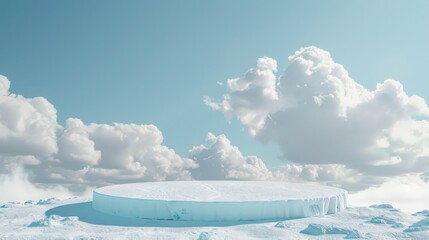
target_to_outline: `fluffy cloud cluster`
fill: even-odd
[[[343,165],[333,164],[318,165],[310,164],[294,164],[292,163],[286,164],[280,169],[273,171],[269,170],[261,158],[254,156],[244,156],[241,152],[238,147],[234,146],[226,136],[222,134],[218,136],[208,133],[206,139],[206,145],[196,146],[189,151],[189,157],[197,163],[198,167],[191,170],[193,178],[197,179],[210,180],[228,179],[231,180],[262,180],[285,181],[299,182],[300,181],[311,181],[333,185],[339,185],[339,182],[350,190],[358,189],[357,182],[363,183],[369,180],[361,174],[347,168]]]
[[[10,81],[5,77],[0,75],[0,164],[0,178],[15,183],[21,178],[21,185],[25,185],[30,182],[40,184],[60,183],[74,187],[73,192],[80,189],[75,186],[83,186],[82,191],[85,186],[97,186],[114,183],[142,181],[156,181],[186,179],[192,179],[190,170],[198,166],[195,162],[188,158],[181,157],[173,150],[163,145],[163,137],[158,128],[152,125],[120,124],[109,125],[101,124],[92,124],[86,125],[78,119],[68,119],[64,127],[58,124],[56,118],[56,109],[44,97],[29,98],[9,93]],[[24,167],[24,174],[15,174],[20,167]]]
[[[93,183],[105,184],[115,182],[146,181],[158,181],[182,179],[191,179],[189,169],[196,167],[195,163],[189,159],[180,157],[171,149],[163,145],[163,137],[159,129],[152,125],[118,124],[111,125],[99,124],[84,125],[79,119],[68,119],[66,126],[59,137],[58,141],[59,151],[57,157],[62,167],[72,170],[77,170],[81,169],[79,173],[87,180]]]
[[[358,190],[381,184],[393,176],[401,176],[407,174],[421,174],[421,180],[427,180],[429,175],[429,121],[415,120],[415,116],[429,116],[429,108],[421,97],[407,95],[398,81],[387,80],[377,85],[374,91],[366,89],[349,77],[347,71],[339,64],[334,62],[328,52],[314,47],[300,49],[290,59],[290,64],[281,76],[277,77],[277,64],[275,60],[267,57],[258,59],[256,67],[249,70],[243,77],[228,80],[226,93],[219,103],[206,96],[205,103],[212,108],[222,112],[229,118],[238,118],[250,135],[263,142],[274,142],[279,145],[287,162],[282,168],[274,171],[269,170],[262,160],[255,156],[246,156],[223,135],[208,134],[205,144],[191,148],[187,157],[180,156],[172,149],[164,145],[161,131],[154,125],[120,124],[85,124],[81,120],[73,118],[67,120],[65,126],[58,125],[55,107],[43,97],[27,98],[9,92],[10,84],[8,79],[0,75],[0,184],[0,200],[13,195],[12,187],[29,189],[21,192],[38,196],[46,193],[64,195],[85,192],[86,187],[129,182],[198,179],[208,180],[221,179],[258,180],[311,181],[344,187],[349,190]]]
[[[53,105],[49,103],[46,99],[40,97],[28,99],[18,95],[9,94],[9,90],[10,82],[5,77],[0,75],[0,153],[8,155],[30,155],[46,157],[58,151],[56,140],[56,134],[58,126],[56,120],[56,111]]]
[[[207,146],[202,145],[192,148],[189,152],[189,157],[199,164],[199,168],[193,170],[193,175],[195,179],[215,180],[222,179],[245,180],[264,180],[273,179],[273,175],[267,168],[264,162],[259,158],[255,156],[243,156],[239,149],[231,144],[224,134],[216,136],[211,133],[208,133],[206,139]]]
[[[112,125],[102,124],[84,124],[81,120],[74,118],[67,119],[65,126],[58,125],[55,107],[43,97],[27,98],[9,93],[10,81],[1,75],[0,80],[0,181],[0,199],[21,199],[55,195],[62,196],[87,191],[87,186],[93,186],[142,181],[155,181],[196,179],[211,180],[215,179],[268,180],[285,178],[282,174],[269,171],[262,160],[255,156],[243,156],[237,147],[232,145],[225,135],[216,136],[210,133],[207,135],[206,144],[192,148],[189,152],[189,157],[181,157],[173,150],[164,145],[161,131],[155,125],[142,125],[117,123]],[[270,63],[261,61],[261,67]],[[19,192],[15,189],[27,189]],[[296,174],[297,180],[300,174]]]
[[[428,208],[427,201],[429,198],[429,194],[428,183],[421,180],[418,175],[410,174],[406,174],[406,175],[393,178],[376,187],[372,187],[349,195],[347,200],[357,206],[368,206],[375,204],[389,203],[402,210],[407,212],[414,213]]]
[[[228,93],[224,97],[223,103],[215,103],[209,98],[205,96],[205,103],[214,109],[222,111],[230,118],[236,115],[244,125],[246,125],[249,131],[254,135],[263,127],[266,117],[269,113],[278,109],[279,95],[276,89],[277,78],[275,74],[277,71],[277,64],[275,60],[270,58],[265,57],[258,59],[256,68],[253,68],[248,71],[243,78],[230,79],[227,83]]]
[[[363,174],[370,180],[362,183],[361,188],[384,181],[386,177],[409,173],[419,173],[429,170],[429,123],[424,120],[416,120],[414,116],[429,116],[429,109],[424,100],[416,95],[409,96],[405,93],[400,82],[389,79],[377,85],[374,91],[368,90],[350,78],[343,66],[335,62],[327,51],[314,47],[306,47],[289,57],[290,64],[280,77],[276,77],[277,65],[275,60],[266,57],[258,59],[257,66],[251,69],[241,78],[228,80],[227,92],[219,103],[206,96],[205,103],[213,109],[223,112],[228,118],[237,117],[252,136],[263,142],[276,142],[281,148],[285,159],[297,163],[299,169],[312,164],[312,170],[306,170],[309,179],[322,174],[327,167],[334,168],[339,166],[353,172],[355,178]]]
[[[17,201],[25,201],[29,199],[44,199],[53,197],[60,198],[64,198],[73,196],[73,193],[66,188],[60,185],[46,185],[38,187],[33,183],[28,180],[29,176],[28,175],[21,165],[15,165],[8,174],[0,174],[0,198],[2,203],[6,202]],[[89,192],[80,193],[85,196],[89,195]]]
[[[341,176],[347,175],[343,166],[298,165],[288,164],[280,171],[270,171],[262,160],[255,156],[244,156],[224,134],[216,136],[208,132],[205,145],[196,146],[191,149],[188,157],[182,157],[163,144],[163,136],[159,129],[152,125],[121,124],[117,123],[112,125],[100,124],[84,124],[80,119],[72,118],[67,120],[65,126],[58,124],[56,118],[56,108],[45,99],[41,97],[31,99],[9,93],[10,83],[5,77],[1,77],[0,116],[0,169],[0,179],[3,183],[0,187],[3,201],[8,197],[24,199],[26,196],[35,197],[56,195],[61,196],[87,191],[87,186],[99,186],[111,184],[141,181],[183,180],[188,179],[215,180],[223,179],[242,180],[277,180],[300,181],[305,179],[328,182],[337,180]],[[275,76],[268,74],[276,69],[271,66],[276,63],[267,58],[259,60],[258,65],[262,70],[253,72],[253,78],[264,75],[269,83],[262,82],[254,83],[256,87],[267,87],[275,90]],[[237,89],[243,88],[246,84],[238,81],[229,83]],[[268,99],[278,99],[278,95],[267,91]],[[249,116],[249,122],[255,123],[260,120],[253,119]],[[260,106],[262,111],[268,106]],[[27,189],[24,191],[18,191],[14,189]]]

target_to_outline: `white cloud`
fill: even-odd
[[[1,75],[0,76],[0,96],[4,95],[8,95],[9,94],[10,82],[5,76]]]
[[[192,179],[190,169],[197,167],[196,163],[190,159],[181,157],[173,150],[162,144],[163,138],[161,131],[154,125],[123,124],[117,123],[112,125],[102,124],[93,124],[85,125],[80,119],[67,119],[65,127],[58,125],[56,118],[56,108],[43,97],[30,98],[8,93],[10,83],[5,77],[0,76],[0,156],[0,173],[4,182],[15,184],[13,191],[31,193],[37,196],[43,193],[50,193],[48,186],[65,186],[75,193],[85,191],[87,186],[98,186],[107,184],[143,181],[154,181]],[[1,184],[0,192],[10,193],[7,184]],[[21,166],[18,170],[14,170],[17,164]]]
[[[415,120],[414,116],[429,116],[429,109],[424,100],[418,96],[405,94],[401,82],[388,79],[377,85],[374,91],[368,90],[350,78],[343,66],[333,61],[328,52],[315,47],[302,48],[289,58],[290,64],[279,78],[275,76],[276,68],[275,60],[267,58],[258,59],[257,67],[249,70],[244,77],[228,81],[228,89],[221,102],[217,102],[206,96],[205,103],[213,109],[223,112],[227,118],[237,117],[251,135],[262,142],[276,142],[282,150],[284,158],[301,165],[338,165],[369,177],[374,185],[386,177],[415,172],[422,172],[429,169],[428,153],[429,149],[428,122]],[[366,182],[361,188],[369,186],[372,182]]]
[[[56,133],[58,126],[56,119],[56,110],[53,105],[49,103],[46,99],[41,97],[31,98],[25,98],[21,96],[12,94],[0,95],[0,154],[17,155],[25,155],[48,156],[57,152]],[[4,94],[8,92],[9,84],[8,80],[4,77],[0,79],[0,91]]]
[[[407,212],[416,212],[429,207],[428,206],[425,200],[429,199],[429,183],[425,182],[417,175],[413,174],[403,176],[394,178],[384,183],[377,187],[372,187],[363,191],[349,195],[348,199],[350,204],[353,206],[368,206],[374,204],[378,204],[387,203],[391,204],[395,207]]]
[[[55,107],[44,98],[29,98],[9,93],[10,82],[4,77],[0,77],[0,192],[19,198],[30,198],[27,193],[37,198],[43,195],[83,192],[90,186],[141,181],[155,181],[189,179],[226,179],[259,180],[312,181],[343,187],[349,190],[358,190],[381,184],[393,176],[398,176],[410,173],[420,174],[421,178],[426,178],[429,171],[429,122],[414,120],[413,115],[429,115],[428,107],[421,97],[407,95],[398,81],[386,80],[371,91],[355,82],[341,65],[333,61],[329,53],[314,47],[300,49],[290,58],[291,64],[280,77],[276,77],[277,65],[276,60],[266,57],[258,59],[256,67],[249,70],[243,77],[227,80],[227,93],[219,103],[206,96],[204,102],[213,109],[223,112],[230,119],[236,116],[253,137],[264,142],[275,142],[281,147],[285,159],[290,161],[277,171],[270,171],[261,159],[255,156],[246,156],[223,135],[216,136],[208,133],[205,144],[192,148],[189,152],[189,158],[179,156],[174,150],[164,145],[161,131],[155,125],[121,124],[86,124],[78,119],[68,119],[65,126],[57,124]],[[417,190],[424,187],[419,183]]]
[[[5,203],[11,201],[20,201],[44,199],[51,197],[64,198],[73,196],[73,194],[65,188],[60,186],[42,187],[37,187],[32,183],[28,179],[28,174],[26,173],[21,165],[15,165],[10,169],[11,171],[7,174],[0,174],[0,203]]]
[[[81,169],[87,166],[91,166],[97,164],[101,156],[101,152],[95,149],[95,143],[89,139],[88,133],[85,128],[84,124],[78,119],[68,119],[66,122],[66,127],[62,132],[58,139],[59,152],[56,158],[61,159],[62,165],[68,168],[73,169]]]
[[[211,98],[205,97],[205,103],[214,109],[223,111],[228,118],[235,116],[237,116],[240,120],[248,129],[252,134],[256,134],[263,126],[268,113],[277,109],[279,97],[276,88],[276,78],[275,74],[277,70],[277,64],[275,60],[267,57],[258,58],[257,67],[251,69],[241,78],[230,79],[227,81],[228,93],[224,96],[224,100],[219,103],[214,102]],[[248,110],[252,108],[252,112]]]
[[[273,171],[268,169],[262,159],[255,156],[244,156],[239,149],[239,148],[231,144],[230,140],[223,134],[216,136],[208,132],[206,139],[206,144],[194,147],[189,152],[189,157],[197,163],[200,167],[192,169],[192,175],[195,179],[206,180],[232,180],[265,180],[286,181],[301,182],[299,181],[317,182],[340,187],[346,187],[352,190],[356,188],[356,181],[366,182],[362,175],[357,172],[347,168],[343,165],[330,164],[320,165],[308,165],[286,164],[279,170]],[[337,182],[342,180],[342,186]]]
[[[190,159],[180,157],[175,151],[163,145],[163,135],[155,125],[121,124],[117,123],[113,125],[101,124],[93,124],[85,125],[78,119],[68,119],[66,126],[59,135],[59,154],[55,156],[56,161],[42,176],[39,180],[45,182],[60,182],[99,186],[109,184],[144,181],[184,180],[191,179],[190,169],[198,166]]]
[[[364,189],[386,181],[387,178],[375,176],[366,176],[358,171],[341,164],[301,164],[289,163],[282,166],[281,170],[276,172],[275,176],[287,181],[308,182],[315,181],[327,185],[329,185],[346,189],[352,192]]]
[[[163,139],[162,133],[156,126],[152,125],[121,124],[117,123],[113,125],[93,124],[82,127],[87,131],[89,139],[95,143],[95,149],[101,151],[101,158],[95,166],[91,174],[102,174],[103,169],[113,170],[116,169],[124,170],[129,174],[128,182],[133,175],[135,181],[161,181],[166,180],[191,179],[189,169],[196,167],[195,163],[189,159],[183,158],[176,154],[174,150],[162,145]]]
[[[197,179],[212,180],[232,179],[237,180],[264,180],[273,179],[273,175],[267,168],[262,160],[255,156],[243,156],[239,149],[235,145],[234,147],[224,134],[216,136],[211,133],[208,133],[206,139],[206,146],[204,145],[196,146],[189,151],[189,157],[195,161],[200,166],[192,170],[193,177]]]

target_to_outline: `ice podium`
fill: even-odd
[[[297,183],[266,181],[168,181],[166,182],[149,182],[114,185],[98,188],[93,191],[93,201],[92,205],[94,209],[103,213],[124,217],[147,219],[190,221],[245,221],[276,220],[326,215],[335,213],[345,209],[347,205],[347,191],[339,188],[317,185]]]

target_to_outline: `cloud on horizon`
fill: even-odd
[[[198,166],[195,162],[188,158],[181,157],[173,150],[162,144],[163,138],[161,131],[155,125],[144,125],[116,123],[112,125],[94,123],[87,125],[80,120],[75,118],[67,119],[65,127],[57,123],[56,108],[43,97],[27,98],[9,92],[10,82],[6,77],[0,75],[0,179],[13,185],[8,186],[4,184],[0,185],[0,199],[5,199],[11,189],[22,189],[22,194],[40,196],[33,191],[27,191],[21,188],[23,185],[27,189],[46,189],[48,193],[58,189],[49,190],[55,184],[62,190],[58,192],[63,195],[65,188],[73,193],[85,192],[88,186],[94,187],[109,184],[144,181],[184,180],[192,178],[190,170]],[[27,187],[33,183],[33,188]]]
[[[95,187],[112,184],[143,181],[187,180],[191,179],[208,180],[224,179],[237,180],[276,180],[299,181],[307,180],[316,181],[324,180],[325,182],[334,181],[340,176],[347,174],[341,166],[326,166],[286,164],[280,171],[271,172],[262,160],[256,156],[246,156],[223,134],[217,136],[211,133],[207,134],[205,145],[196,146],[190,149],[188,157],[182,157],[163,144],[162,132],[155,125],[144,125],[116,123],[112,125],[91,123],[87,125],[77,118],[68,118],[64,127],[57,123],[56,108],[43,97],[27,98],[9,93],[10,81],[1,76],[0,114],[0,161],[2,165],[0,176],[4,183],[0,187],[2,199],[17,197],[21,199],[42,196],[44,190],[47,196],[57,195],[64,196],[88,192],[88,187]],[[30,189],[16,194],[9,194],[11,189]]]
[[[202,145],[194,147],[189,151],[189,156],[200,166],[197,168],[192,170],[192,174],[195,179],[202,179],[211,180],[226,179],[235,180],[239,179],[244,180],[263,180],[272,179],[272,175],[262,160],[255,156],[243,156],[239,149],[235,145],[234,147],[224,134],[216,136],[211,133],[208,133],[206,139],[206,146]]]
[[[10,82],[6,77],[0,75],[0,181],[0,198],[13,197],[10,189],[31,189],[16,197],[24,199],[55,195],[63,196],[89,192],[87,188],[129,182],[199,179],[310,181],[341,187],[351,190],[371,189],[395,177],[420,175],[427,179],[429,168],[429,123],[424,120],[415,120],[413,116],[429,116],[429,108],[421,97],[407,95],[398,81],[386,80],[371,91],[355,82],[341,65],[333,61],[329,53],[316,47],[302,48],[289,58],[290,64],[281,76],[277,76],[277,64],[275,60],[267,57],[258,59],[256,67],[249,70],[243,77],[228,80],[226,84],[227,91],[220,103],[206,96],[204,102],[212,108],[225,114],[228,119],[238,118],[250,135],[261,142],[273,142],[279,145],[286,161],[280,169],[273,171],[269,170],[262,159],[256,156],[245,156],[224,134],[216,135],[208,133],[204,144],[191,148],[187,157],[180,156],[172,149],[164,145],[162,132],[155,125],[122,124],[86,124],[77,118],[69,118],[63,127],[57,121],[57,109],[43,97],[27,98],[9,92]]]
[[[316,47],[307,47],[299,50],[289,58],[290,64],[281,76],[276,77],[277,65],[275,60],[267,57],[259,58],[256,67],[249,69],[243,77],[228,80],[226,92],[221,101],[216,101],[209,97],[205,97],[204,101],[210,108],[224,113],[228,119],[237,118],[252,137],[262,142],[274,142],[281,148],[284,159],[292,162],[302,168],[309,165],[314,167],[306,179],[310,180],[317,176],[325,175],[322,169],[340,167],[349,172],[346,177],[337,177],[337,184],[346,188],[358,190],[382,183],[392,177],[411,173],[420,174],[429,169],[429,121],[416,119],[415,117],[429,117],[429,109],[423,98],[406,94],[401,83],[390,79],[378,84],[373,92],[351,79],[344,67],[333,60],[330,53]]]

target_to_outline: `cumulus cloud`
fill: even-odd
[[[37,189],[41,191],[25,191],[38,195],[42,192],[50,193],[47,186],[54,184],[65,186],[74,193],[85,191],[87,186],[99,186],[108,184],[142,181],[184,180],[192,178],[190,170],[198,166],[193,160],[179,156],[174,150],[163,145],[163,137],[161,132],[155,125],[144,125],[116,123],[112,125],[102,124],[84,124],[81,120],[74,118],[67,119],[65,127],[58,124],[56,118],[56,108],[43,97],[29,98],[9,93],[10,82],[6,77],[0,76],[0,161],[1,165],[0,170],[3,182],[12,183],[23,189]],[[9,193],[6,184],[1,184],[0,192]]]
[[[416,174],[407,174],[403,176],[395,177],[376,187],[372,187],[362,191],[349,195],[348,198],[349,203],[354,206],[367,206],[375,204],[389,203],[403,211],[414,213],[423,209],[427,209],[427,202],[423,200],[429,199],[429,183],[425,182]]]
[[[191,178],[189,170],[197,166],[191,159],[180,157],[174,150],[162,145],[163,139],[162,133],[156,126],[152,125],[121,124],[117,123],[113,125],[93,124],[84,127],[88,133],[89,138],[95,143],[95,149],[101,150],[101,157],[95,168],[90,173],[93,175],[102,174],[102,169],[120,169],[126,171],[128,176],[128,181],[132,176],[135,180],[146,181],[161,181],[166,180],[189,179]]]
[[[161,132],[155,125],[145,125],[116,123],[112,125],[91,123],[85,125],[80,119],[74,118],[67,119],[64,127],[58,124],[56,118],[56,109],[49,101],[41,97],[35,98],[27,98],[9,93],[10,81],[3,76],[1,80],[0,113],[0,170],[1,179],[0,192],[9,195],[12,199],[37,198],[44,194],[47,197],[53,194],[64,195],[70,191],[74,193],[86,192],[88,186],[92,187],[110,184],[144,181],[188,180],[193,178],[192,174],[205,179],[260,179],[271,174],[260,159],[256,157],[243,157],[236,147],[231,146],[228,139],[224,136],[215,137],[209,133],[207,140],[211,150],[204,150],[202,146],[194,148],[191,152],[191,157],[202,162],[200,167],[196,161],[189,158],[179,156],[174,150],[163,145],[163,137]],[[218,160],[223,161],[227,168],[224,172],[213,172],[202,159],[204,152],[212,151],[216,148],[225,150],[226,155]],[[205,155],[216,154],[215,152],[209,152]],[[7,199],[2,195],[2,200]]]
[[[72,169],[81,169],[88,166],[96,165],[100,159],[101,155],[101,151],[95,149],[95,142],[89,139],[89,135],[85,128],[84,124],[78,119],[67,119],[65,129],[61,133],[58,139],[58,143],[59,151],[57,157],[59,159],[61,159],[62,164],[66,167]]]
[[[263,160],[255,156],[246,156],[242,154],[238,147],[233,145],[227,137],[223,134],[216,136],[208,132],[206,139],[206,144],[194,147],[189,152],[189,157],[199,166],[191,170],[193,178],[201,180],[266,180],[279,181],[300,182],[304,181],[309,182],[316,182],[341,187],[345,187],[350,190],[358,189],[360,184],[368,184],[369,179],[356,171],[350,169],[343,165],[333,164],[325,164],[321,165],[309,164],[299,164],[289,163],[284,165],[279,169],[273,171],[268,169]],[[372,183],[378,179],[371,179]]]
[[[117,122],[113,125],[101,124],[92,124],[86,125],[78,119],[68,119],[65,127],[59,134],[58,143],[59,149],[58,154],[53,156],[55,161],[48,170],[49,174],[43,174],[39,181],[54,182],[62,181],[97,186],[109,184],[142,181],[182,180],[191,179],[191,174],[189,170],[197,166],[192,160],[180,157],[174,150],[162,145],[163,139],[161,131],[153,125],[121,124]],[[65,177],[64,180],[58,176]]]
[[[209,97],[205,97],[205,103],[213,109],[223,112],[227,118],[237,117],[252,137],[264,142],[276,142],[282,150],[284,159],[303,165],[337,165],[355,171],[357,175],[363,174],[373,180],[372,184],[379,183],[385,177],[415,172],[420,172],[429,169],[428,152],[428,132],[429,122],[422,120],[416,120],[414,116],[429,116],[429,108],[421,97],[406,94],[400,82],[389,79],[377,85],[374,91],[368,90],[351,78],[343,66],[335,62],[327,51],[314,47],[306,47],[289,57],[290,64],[279,78],[275,76],[276,68],[275,60],[264,57],[259,59],[255,68],[251,68],[243,77],[234,79],[228,81],[227,90],[222,100],[218,102]],[[312,170],[316,176],[320,170]],[[361,188],[368,187],[364,183]]]
[[[343,164],[309,164],[289,163],[282,166],[280,170],[276,172],[276,176],[283,180],[299,182],[316,182],[346,189],[352,192],[358,191],[381,183],[389,179],[385,177],[375,176],[368,176],[354,169],[350,168]]]
[[[9,94],[10,82],[5,76],[1,75],[0,76],[0,96],[4,95],[8,95]]]
[[[216,136],[211,133],[208,133],[206,139],[206,145],[196,146],[189,151],[189,157],[195,161],[200,166],[192,170],[193,177],[197,179],[212,180],[230,179],[237,180],[266,180],[273,179],[273,175],[267,168],[263,161],[259,158],[255,156],[243,156],[238,147],[232,145],[229,139],[223,134]]]
[[[58,127],[56,119],[56,109],[44,97],[27,98],[17,95],[8,93],[10,83],[8,79],[0,75],[0,153],[10,155],[25,155],[48,156],[58,151],[56,140],[56,132]]]
[[[246,156],[223,134],[216,136],[208,132],[205,144],[191,148],[188,157],[181,157],[172,149],[164,145],[162,133],[155,125],[123,124],[86,124],[76,118],[68,119],[64,127],[57,123],[55,107],[43,97],[27,98],[9,92],[10,84],[8,79],[0,75],[0,164],[0,192],[10,194],[9,184],[37,196],[48,193],[86,192],[87,187],[129,182],[198,179],[275,180],[296,181],[315,181],[352,190],[358,190],[381,184],[392,177],[412,173],[424,180],[428,179],[429,165],[429,122],[424,120],[416,120],[413,116],[429,116],[429,109],[424,100],[417,96],[406,94],[401,83],[390,79],[378,84],[373,91],[365,88],[350,78],[343,66],[334,62],[329,53],[313,46],[299,50],[289,58],[290,64],[281,76],[277,76],[277,61],[267,57],[258,59],[256,67],[252,68],[242,77],[228,80],[226,84],[227,91],[220,102],[206,96],[204,102],[213,109],[223,112],[227,118],[238,118],[250,135],[263,142],[275,142],[281,147],[286,162],[283,167],[274,171],[268,169],[263,160],[255,156]]]
[[[50,197],[64,198],[73,196],[73,194],[67,189],[61,186],[42,186],[36,187],[33,183],[29,181],[28,176],[24,169],[21,165],[17,164],[10,169],[11,171],[7,174],[0,174],[0,203],[3,203],[11,201],[23,201],[31,199],[33,200],[49,198]]]
[[[263,57],[258,59],[256,68],[252,68],[241,78],[229,79],[227,82],[228,93],[224,96],[224,100],[219,103],[214,102],[211,98],[205,96],[205,103],[214,109],[223,111],[229,119],[236,115],[247,128],[254,136],[263,126],[265,121],[265,117],[272,111],[278,108],[278,102],[279,98],[278,93],[276,90],[276,80],[277,64],[275,60],[267,57]],[[248,110],[252,108],[252,112]]]

